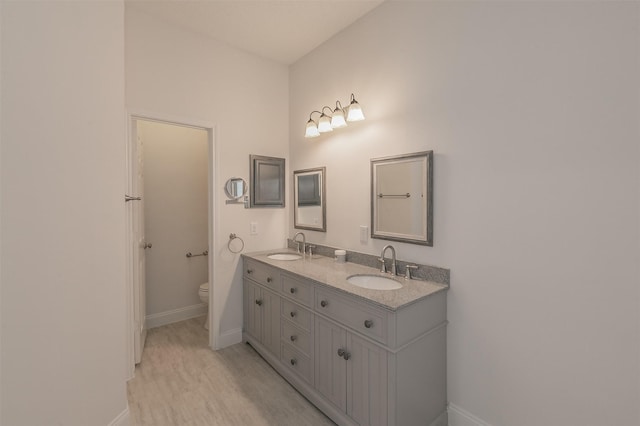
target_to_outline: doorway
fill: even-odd
[[[169,119],[147,114],[129,114],[129,121],[127,194],[134,198],[126,204],[128,248],[127,259],[129,307],[128,320],[130,334],[128,354],[131,378],[136,364],[140,362],[147,329],[204,314],[208,307],[209,346],[213,348],[216,340],[217,324],[213,310],[214,303],[213,267],[216,250],[214,246],[215,186],[215,159],[214,126],[182,120]],[[208,306],[198,298],[199,286],[209,282]]]

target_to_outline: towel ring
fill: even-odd
[[[244,241],[234,233],[231,233],[229,236],[228,247],[229,251],[236,254],[241,252],[244,248]],[[242,244],[239,250],[236,251],[231,248],[231,243],[236,239],[240,240],[241,244]]]

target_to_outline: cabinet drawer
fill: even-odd
[[[387,344],[387,313],[383,310],[350,300],[336,293],[323,289],[317,288],[315,310],[320,313],[351,328],[360,333],[382,343]]]
[[[307,356],[311,355],[313,348],[312,344],[313,340],[311,337],[311,333],[303,330],[288,322],[284,321],[281,324],[281,335],[283,342],[292,346],[299,350]]]
[[[296,372],[299,375],[306,381],[311,384],[313,384],[313,368],[310,358],[288,345],[289,344],[282,343],[281,354],[281,362],[289,369]]]
[[[298,304],[294,303],[283,298],[281,302],[281,313],[282,317],[294,323],[306,331],[310,331],[313,323],[312,313]]]
[[[284,295],[298,302],[310,307],[313,307],[313,284],[301,281],[300,281],[288,275],[282,275],[282,291]]]
[[[244,277],[248,278],[265,286],[277,291],[279,290],[280,275],[278,270],[269,266],[246,259],[244,261]]]

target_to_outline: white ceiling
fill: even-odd
[[[371,10],[380,4],[384,0],[177,0],[125,0],[128,7],[144,12],[166,21],[225,42],[235,47],[284,64],[290,64],[296,61]]]

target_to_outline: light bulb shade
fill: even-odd
[[[316,137],[320,135],[318,128],[315,122],[316,121],[314,121],[310,119],[307,123],[306,126],[305,138],[311,138]]]
[[[361,107],[357,101],[353,100],[349,106],[348,109],[347,121],[352,122],[357,121],[361,121],[365,119],[363,112]]]
[[[333,113],[331,120],[331,127],[335,129],[336,128],[340,128],[345,127],[348,125],[346,124],[344,111],[342,109],[336,108]]]
[[[318,126],[318,130],[320,133],[324,133],[333,131],[333,129],[331,125],[331,118],[328,116],[324,114],[323,113],[319,119]]]

